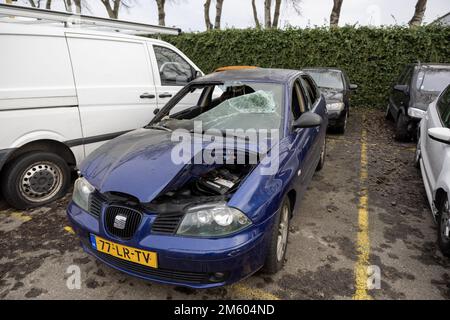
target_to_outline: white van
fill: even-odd
[[[108,33],[82,29],[0,22],[0,184],[3,197],[10,205],[19,209],[34,207],[47,203],[64,195],[70,186],[72,170],[92,151],[105,142],[126,132],[148,124],[154,116],[155,110],[162,108],[181,88],[194,78],[202,75],[201,70],[177,48],[163,41],[113,32]]]

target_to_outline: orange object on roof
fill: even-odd
[[[216,69],[215,72],[220,72],[234,70],[251,69],[255,69],[259,67],[253,66],[225,66]]]

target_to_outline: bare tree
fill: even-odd
[[[255,1],[257,0],[252,0],[252,5],[253,15],[255,22],[256,28],[259,29],[261,28],[261,25],[259,21],[257,9]]]
[[[344,0],[334,0],[332,11],[330,17],[330,26],[333,27],[337,27],[339,22],[340,14],[343,1]]]
[[[166,0],[156,0],[158,11],[158,17],[159,25],[164,26],[165,26],[165,6]]]
[[[272,0],[264,0],[264,24],[265,28],[278,28],[279,24],[281,11],[283,2],[286,6],[290,6],[298,13],[296,14],[301,14],[300,6],[301,0],[285,0],[287,1],[280,0],[276,0],[273,2]],[[261,25],[259,21],[257,12],[256,1],[252,0],[253,17],[254,17],[256,27],[260,28]],[[272,18],[272,4],[274,3],[274,12]]]
[[[216,29],[220,29],[223,4],[224,0],[216,0],[216,12],[215,21],[214,25],[212,24],[209,13],[211,5],[211,0],[206,0],[204,6],[204,15],[206,28],[207,30]]]
[[[271,7],[272,1],[270,0],[265,0],[264,5],[264,10],[265,26],[266,28],[270,28],[272,27],[271,16]]]
[[[119,15],[119,11],[121,7],[130,8],[132,0],[128,1],[124,0],[101,0],[107,11],[109,17],[113,19],[118,19]],[[81,4],[80,2],[83,0],[74,0],[76,5],[77,5],[77,12],[79,8],[81,9]],[[80,5],[78,8],[78,6],[77,1]]]
[[[216,0],[216,12],[215,25],[215,29],[220,29],[221,25],[221,20],[223,4],[224,0]]]
[[[409,26],[411,27],[420,26],[422,23],[423,19],[426,9],[427,0],[418,0],[415,7],[415,11],[413,16],[411,20],[409,22]]]
[[[211,0],[206,0],[204,6],[204,17],[205,19],[206,29],[209,30],[213,29],[213,26],[211,22],[209,14],[211,2]]]

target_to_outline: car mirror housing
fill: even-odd
[[[407,85],[400,85],[398,84],[394,86],[394,90],[402,92],[407,95],[409,95],[409,86]]]
[[[432,139],[436,141],[450,145],[450,129],[448,128],[439,127],[437,128],[432,128],[428,129],[428,136]]]
[[[294,122],[293,126],[295,129],[302,128],[308,128],[317,127],[321,125],[323,121],[322,117],[312,112],[305,112]]]
[[[358,85],[354,84],[350,84],[349,86],[350,90],[354,90],[358,89]]]

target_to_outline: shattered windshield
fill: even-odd
[[[314,71],[310,70],[306,70],[306,71],[314,80],[319,87],[324,88],[328,88],[332,89],[343,90],[343,83],[341,73],[337,71],[322,70]]]
[[[201,121],[203,130],[216,129],[222,131],[229,129],[241,129],[245,130],[250,129],[280,129],[281,124],[283,97],[283,85],[279,84],[250,82],[231,82],[222,84],[208,85],[197,85],[180,98],[178,102],[170,108],[158,123],[172,130],[180,128],[192,130],[194,122]]]

